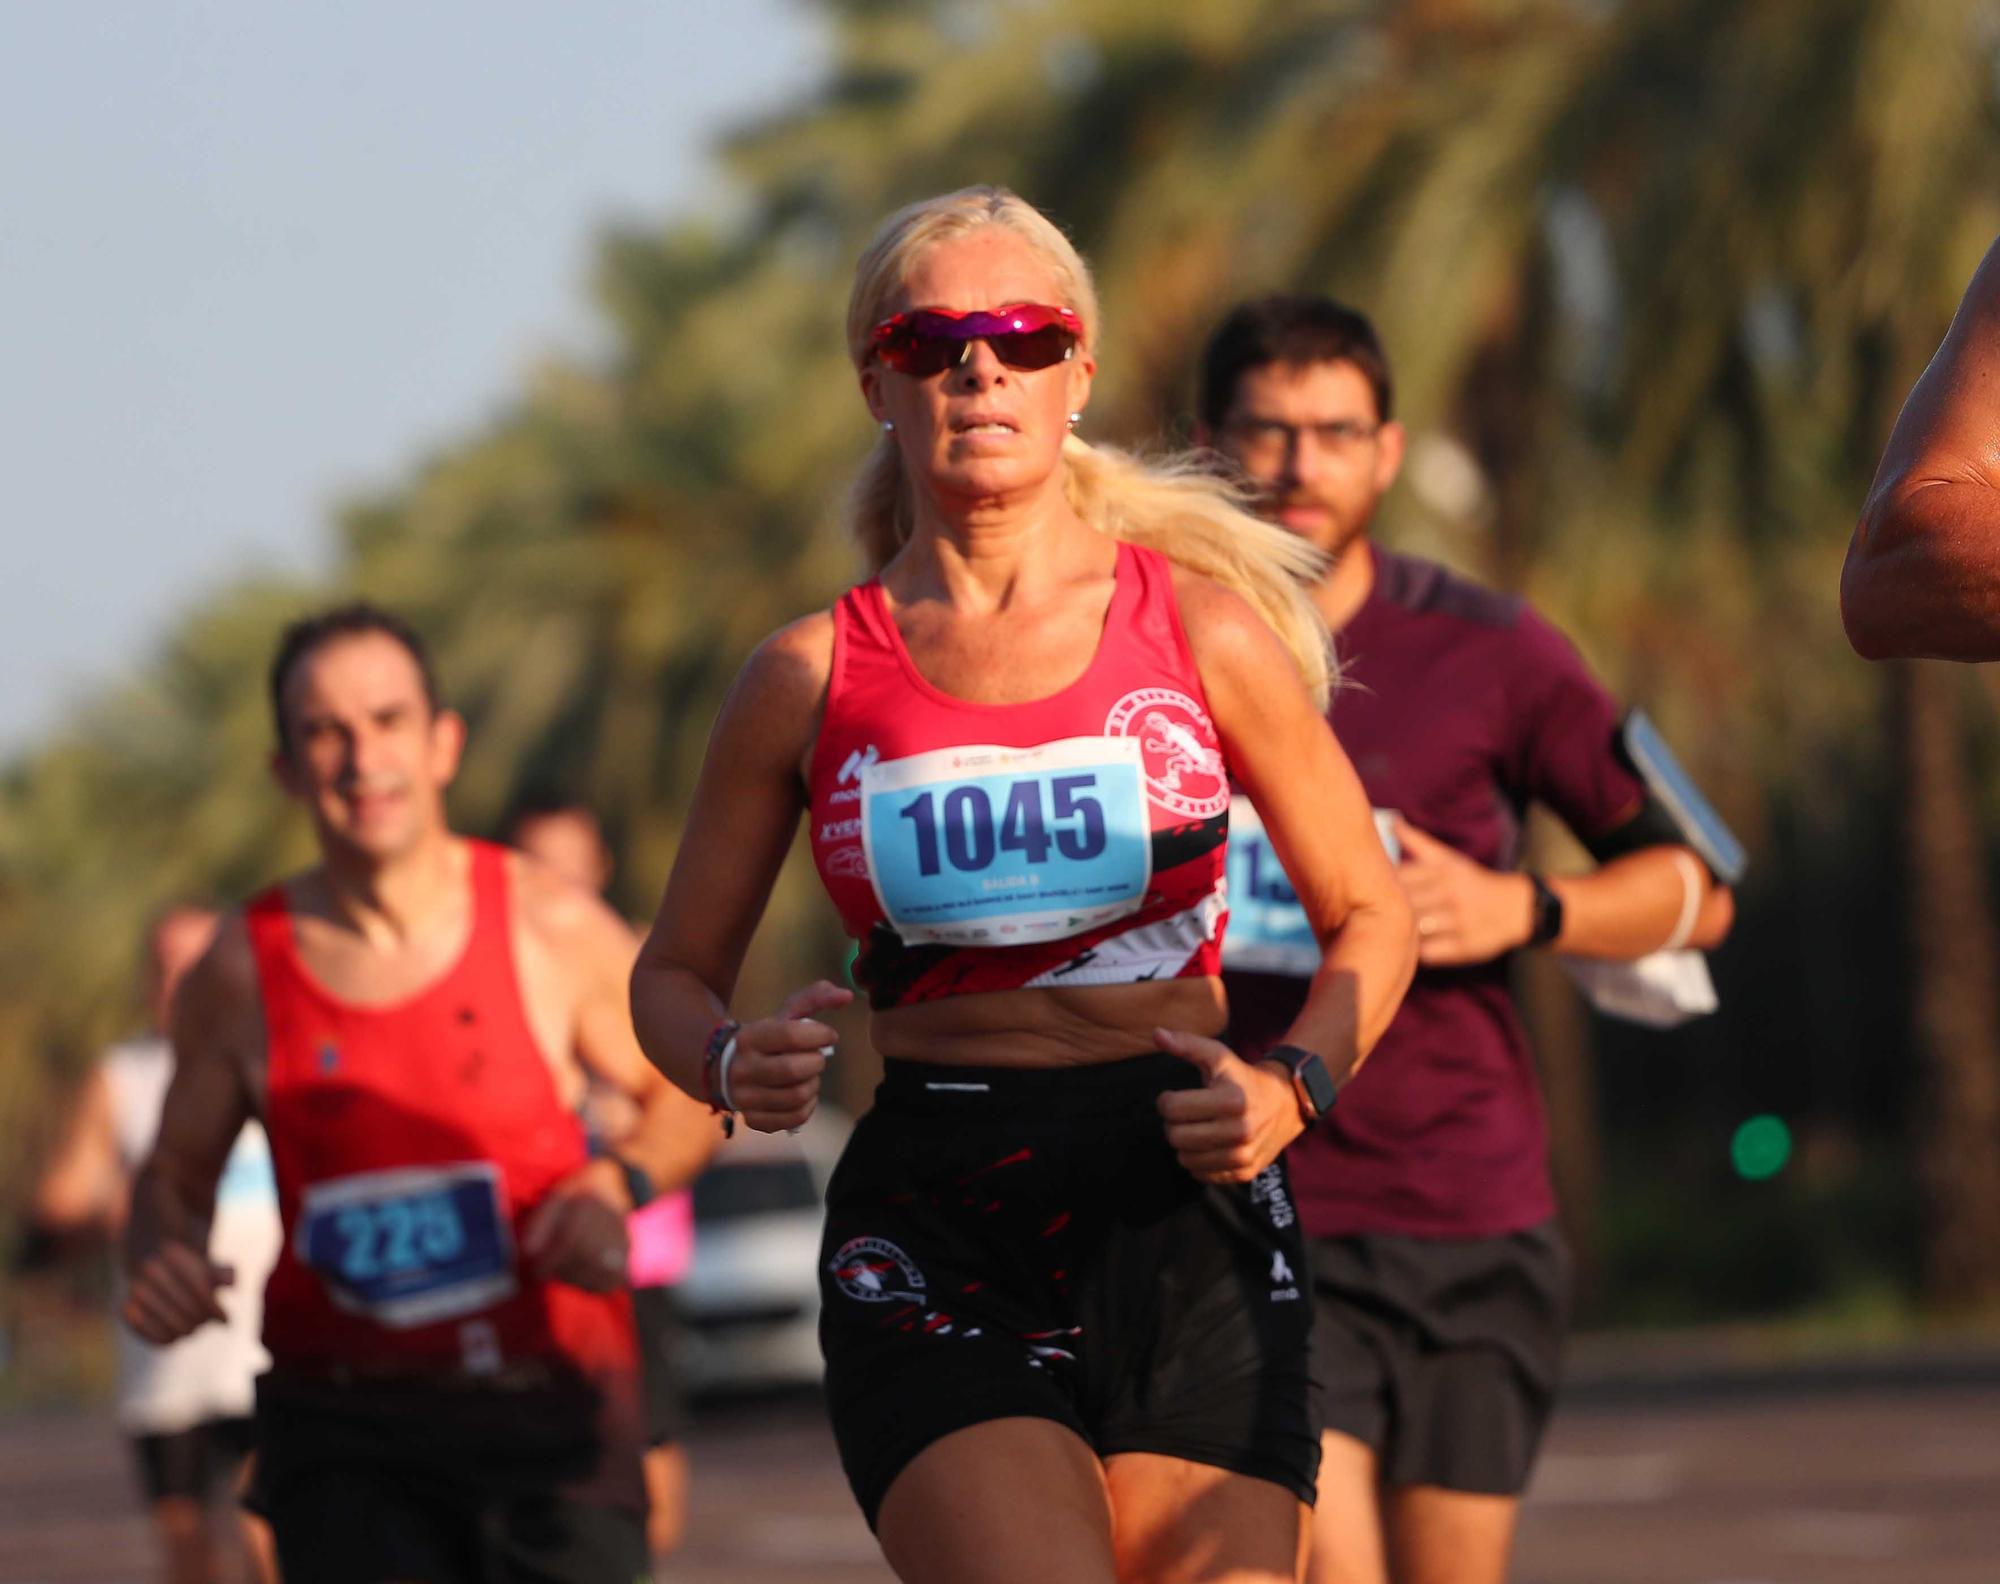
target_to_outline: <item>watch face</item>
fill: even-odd
[[[1304,1109],[1308,1107],[1313,1117],[1322,1116],[1334,1106],[1338,1090],[1322,1059],[1315,1053],[1296,1046],[1282,1045],[1270,1051],[1269,1056],[1283,1062],[1290,1070]]]
[[[1329,1073],[1318,1055],[1311,1055],[1295,1069],[1316,1114],[1324,1115],[1334,1106],[1337,1094],[1336,1087]]]

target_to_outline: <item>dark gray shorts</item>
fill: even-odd
[[[1571,1268],[1568,1251],[1553,1222],[1512,1234],[1466,1241],[1369,1234],[1310,1241],[1316,1303],[1312,1353],[1320,1423],[1374,1448],[1386,1485],[1428,1485],[1476,1493],[1519,1495],[1526,1483],[1554,1403],[1568,1318]]]

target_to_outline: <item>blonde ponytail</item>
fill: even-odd
[[[1323,707],[1334,680],[1327,629],[1307,591],[1325,565],[1320,553],[1298,537],[1249,513],[1240,494],[1191,456],[1143,460],[1113,448],[1092,446],[1070,435],[1061,452],[1067,498],[1084,522],[1113,537],[1157,550],[1188,570],[1217,581],[1245,598],[1282,639],[1313,696]],[[1096,345],[1100,310],[1088,266],[1061,230],[1025,201],[1004,188],[981,185],[913,204],[888,218],[858,262],[845,328],[854,366],[868,365],[873,327],[886,317],[915,257],[928,247],[986,225],[1001,225],[1024,239],[1047,262],[1061,289],[1060,298],[1082,321],[1084,351]],[[897,446],[885,435],[869,456],[850,497],[850,525],[871,574],[879,571],[907,541],[914,527],[914,506]]]
[[[879,439],[853,484],[849,502],[850,525],[869,575],[876,575],[896,555],[913,531],[913,512],[904,477],[900,451],[887,435]]]
[[[1336,679],[1327,627],[1308,591],[1325,568],[1325,556],[1305,540],[1246,511],[1242,495],[1190,453],[1146,460],[1115,448],[1093,446],[1071,434],[1064,443],[1062,457],[1068,501],[1086,523],[1109,536],[1158,551],[1179,566],[1231,589],[1251,605],[1284,643],[1314,700],[1324,709]]]

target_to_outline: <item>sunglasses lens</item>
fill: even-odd
[[[893,337],[882,342],[877,349],[882,362],[897,372],[920,378],[934,376],[956,365],[964,355],[965,340],[955,335],[912,325],[901,327]]]
[[[1004,365],[1017,370],[1032,371],[1047,368],[1064,359],[1074,342],[1074,335],[1062,323],[1052,323],[1037,329],[1006,332],[986,338],[995,354]]]

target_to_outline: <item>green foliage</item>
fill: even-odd
[[[303,835],[267,781],[263,665],[284,618],[357,590],[398,606],[432,637],[449,693],[473,723],[455,817],[489,830],[522,785],[557,782],[598,804],[624,848],[622,905],[646,913],[669,862],[708,728],[738,663],[763,633],[834,595],[855,569],[837,530],[841,494],[868,436],[840,336],[848,265],[876,221],[902,201],[977,180],[1010,183],[1067,225],[1097,265],[1109,317],[1089,435],[1144,442],[1181,424],[1198,342],[1233,298],[1282,286],[1332,290],[1374,311],[1398,362],[1400,411],[1421,438],[1385,533],[1525,589],[1562,622],[1613,684],[1646,703],[1748,834],[1838,825],[1825,801],[1881,751],[1877,680],[1847,658],[1832,600],[1841,549],[1895,403],[1934,345],[2000,214],[1994,28],[1980,0],[1244,0],[1228,6],[1165,7],[1134,0],[825,0],[836,60],[817,94],[728,141],[738,219],[607,234],[595,278],[611,350],[541,370],[500,417],[432,459],[396,490],[345,510],[336,586],[235,588],[194,611],[144,677],[77,717],[0,784],[0,1128],[37,1137],[55,1077],[131,1018],[136,936],[147,913],[176,896],[240,895],[303,857]],[[844,958],[809,878],[795,863],[775,898],[745,985],[745,1003]],[[1749,906],[1785,884],[1765,871]]]

